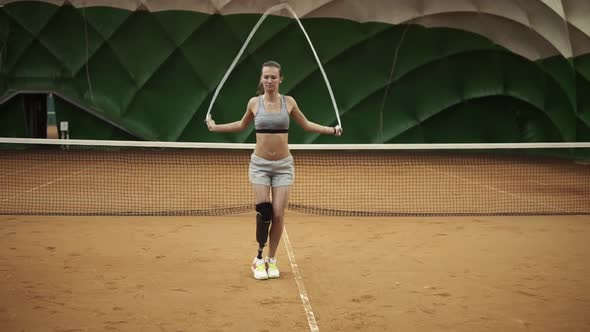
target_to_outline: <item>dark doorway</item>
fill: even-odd
[[[47,98],[46,94],[24,94],[24,106],[26,129],[26,134],[28,138],[47,138]]]

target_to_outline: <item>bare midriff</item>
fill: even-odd
[[[280,160],[286,158],[290,155],[288,144],[288,133],[275,133],[271,134],[265,133],[256,133],[256,143],[255,147],[254,154],[259,157],[268,160]]]

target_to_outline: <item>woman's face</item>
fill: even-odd
[[[280,69],[276,67],[264,66],[262,69],[261,82],[266,92],[271,92],[278,91],[280,83],[282,82],[282,78],[280,74]]]

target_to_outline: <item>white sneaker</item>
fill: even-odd
[[[263,259],[258,259],[255,257],[252,264],[252,269],[254,278],[260,280],[265,280],[269,278],[269,277],[266,270],[266,265]]]
[[[278,278],[280,277],[280,273],[276,263],[276,259],[271,260],[268,257],[265,259],[268,278],[272,278],[273,279]]]

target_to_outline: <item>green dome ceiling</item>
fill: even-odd
[[[302,21],[318,53],[333,88],[346,135],[339,139],[305,133],[294,125],[290,135],[292,143],[483,142],[580,141],[590,140],[590,4],[583,1],[487,1],[483,0],[421,1],[388,0],[372,1],[287,1]],[[210,134],[202,122],[213,92],[263,11],[282,1],[160,1],[5,1],[0,10],[0,101],[0,118],[17,111],[10,99],[21,92],[52,91],[57,97],[57,120],[69,120],[74,138],[137,138],[155,140],[253,142],[252,130],[238,134]],[[285,78],[281,92],[294,96],[309,119],[329,126],[337,122],[326,86],[302,31],[285,9],[267,17],[221,91],[211,111],[217,122],[236,121],[244,114],[246,102],[256,89],[261,63],[271,58],[283,64]],[[0,137],[6,129],[0,124]]]

